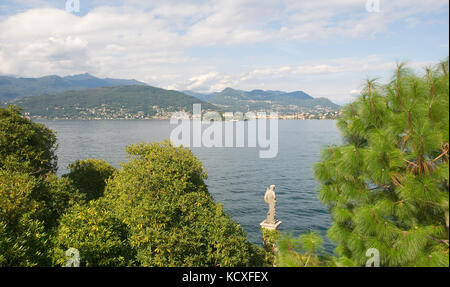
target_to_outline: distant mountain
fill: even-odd
[[[184,90],[183,93],[197,98],[203,101],[207,101],[215,94],[208,94],[200,93],[188,90]]]
[[[78,90],[90,88],[109,87],[127,85],[148,85],[144,83],[134,80],[112,79],[109,78],[103,79],[98,78],[86,73],[84,74],[62,77],[56,76],[47,76],[39,78],[19,78],[7,76],[0,76],[0,101],[10,101],[12,100],[30,96],[35,96],[43,94],[53,94],[71,90]]]
[[[250,99],[257,100],[265,100],[276,101],[286,99],[286,98],[300,100],[310,100],[314,98],[310,96],[309,95],[302,91],[298,91],[289,93],[280,91],[275,91],[253,90],[249,92],[244,92],[244,96],[246,96]]]
[[[298,111],[308,111],[320,109],[338,110],[340,107],[329,100],[325,98],[314,98],[302,91],[298,91],[292,92],[255,90],[249,91],[236,90],[231,88],[227,88],[222,91],[210,94],[202,94],[190,91],[184,91],[184,93],[189,94],[203,100],[218,106],[223,110],[236,111],[243,111],[241,112],[262,110],[271,111],[289,112]]]
[[[82,118],[86,119],[93,118],[144,118],[156,116],[167,116],[170,112],[183,111],[192,112],[193,104],[198,103],[202,104],[202,109],[207,110],[216,110],[217,108],[213,105],[202,101],[194,97],[176,91],[166,90],[149,86],[136,85],[134,86],[106,87],[83,90],[69,91],[52,95],[48,94],[23,98],[13,102],[15,104],[21,106],[27,114],[32,117],[55,118],[69,118],[73,119]]]
[[[100,79],[87,73],[63,77],[55,76],[47,76],[39,78],[17,78],[9,76],[0,76],[0,106],[9,103],[20,105],[32,116],[55,118],[97,118],[100,108],[107,110],[99,118],[120,118],[139,113],[140,117],[150,117],[162,115],[178,110],[192,111],[192,103],[202,103],[203,109],[217,110],[222,112],[275,111],[288,114],[306,112],[320,112],[337,111],[340,107],[326,98],[314,98],[302,91],[289,92],[268,90],[259,90],[245,91],[227,88],[220,92],[205,94],[189,91],[178,92],[156,88],[135,80],[106,78]]]
[[[71,76],[67,76],[63,78],[81,87],[88,88],[108,87],[113,86],[136,85],[148,85],[145,83],[134,80],[115,79],[109,78],[101,79],[93,76],[87,73],[82,74]]]

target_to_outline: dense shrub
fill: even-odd
[[[174,147],[169,142],[134,145],[127,148],[131,161],[122,165],[121,170],[107,183],[106,196],[119,219],[126,223],[131,233],[130,242],[137,252],[137,259],[142,266],[245,266],[262,264],[261,251],[248,242],[245,232],[223,211],[221,206],[215,203],[207,190],[204,180],[206,176],[201,162],[187,149]]]
[[[0,168],[7,168],[30,173],[34,175],[42,175],[46,173],[56,171],[57,165],[57,157],[55,153],[57,147],[56,142],[56,137],[52,131],[41,124],[35,123],[21,116],[21,109],[16,106],[10,106],[6,109],[0,108]]]
[[[110,267],[127,266],[133,266],[135,257],[134,249],[130,246],[128,238],[129,235],[127,226],[114,216],[111,210],[111,206],[103,199],[94,200],[85,205],[77,205],[72,208],[62,217],[56,237],[57,246],[55,250],[55,262],[57,265],[64,266],[67,260],[65,251],[71,248],[76,248],[80,254],[80,260],[81,266],[91,267],[94,266],[106,266]]]
[[[84,160],[79,160],[73,163],[69,164],[70,172],[65,176],[71,180],[76,188],[83,194],[85,195],[87,200],[97,199],[103,196],[104,191],[106,184],[106,180],[114,174],[115,168],[111,166],[108,162],[98,159],[86,159]]]
[[[39,180],[30,175],[18,172],[0,169],[0,266],[29,266],[42,265],[46,266],[50,265],[50,257],[47,251],[50,249],[48,233],[45,230],[43,218],[43,204],[33,198],[33,194],[39,186]]]
[[[20,108],[11,105],[8,109],[0,109],[0,266],[50,266],[53,240],[53,235],[59,219],[69,207],[78,202],[83,202],[83,198],[67,179],[59,178],[53,173],[56,169],[56,137],[51,130],[42,125],[34,123],[22,117]]]

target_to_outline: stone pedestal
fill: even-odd
[[[278,220],[274,223],[268,223],[265,219],[264,221],[260,223],[260,225],[261,227],[266,229],[269,230],[277,230],[280,225],[281,225],[282,221],[278,221]]]

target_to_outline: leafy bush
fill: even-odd
[[[57,246],[55,250],[55,262],[57,265],[64,266],[67,260],[65,253],[69,248],[76,248],[80,253],[80,260],[81,266],[91,267],[94,266],[105,266],[109,267],[128,266],[134,265],[135,254],[129,243],[127,226],[115,217],[111,210],[111,206],[103,199],[90,201],[87,205],[76,205],[67,212],[61,219],[59,228],[56,237]]]
[[[38,177],[16,171],[0,169],[0,266],[50,266],[53,235],[59,219],[74,203],[83,202],[83,198],[72,187],[66,180],[50,175],[46,178]]]
[[[277,262],[276,258],[279,252],[278,247],[278,242],[281,236],[280,231],[276,230],[270,230],[265,228],[261,228],[262,237],[263,241],[263,246],[265,257],[265,261],[267,262],[268,266],[276,266]]]
[[[223,211],[221,206],[215,203],[207,190],[204,180],[206,176],[201,162],[193,156],[189,149],[173,147],[169,142],[133,145],[126,148],[131,160],[123,165],[116,175],[108,181],[105,195],[118,218],[126,224],[130,231],[130,244],[137,252],[137,259],[142,266],[238,266],[261,265],[263,261],[261,251],[248,242],[245,232]]]
[[[57,157],[55,153],[57,147],[56,142],[56,137],[52,131],[41,124],[35,123],[21,116],[21,108],[14,106],[10,106],[6,109],[0,107],[0,168],[6,168],[31,173],[34,175],[42,175],[51,172],[55,172],[57,167]]]
[[[88,159],[84,160],[79,160],[73,163],[69,164],[70,171],[65,177],[69,178],[73,183],[76,188],[83,194],[85,194],[87,200],[97,199],[103,196],[104,191],[106,184],[106,180],[113,175],[116,169],[109,164],[105,161],[98,159]]]
[[[20,108],[11,105],[8,109],[0,109],[0,266],[51,266],[52,236],[60,218],[71,205],[84,200],[68,181],[57,177],[53,173],[56,169],[56,138],[53,132],[42,125],[34,123],[22,117]]]
[[[0,266],[46,266],[50,265],[50,257],[47,252],[49,248],[49,236],[45,231],[43,218],[42,203],[33,198],[33,194],[39,185],[38,179],[27,174],[0,169]]]

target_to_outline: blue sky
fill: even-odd
[[[316,97],[327,97],[340,104],[350,101],[358,92],[364,79],[368,77],[382,77],[382,81],[388,81],[397,61],[407,60],[410,67],[420,72],[426,66],[446,58],[449,53],[449,0],[379,0],[379,11],[366,10],[367,0],[287,0],[271,1],[267,0],[167,1],[103,1],[80,1],[80,12],[66,11],[66,1],[23,0],[19,1],[0,1],[0,74],[33,77],[55,74],[62,76],[87,72],[100,77],[134,78],[162,88],[203,92],[219,91],[227,87],[246,90],[257,89],[283,90],[287,91],[302,90]]]

